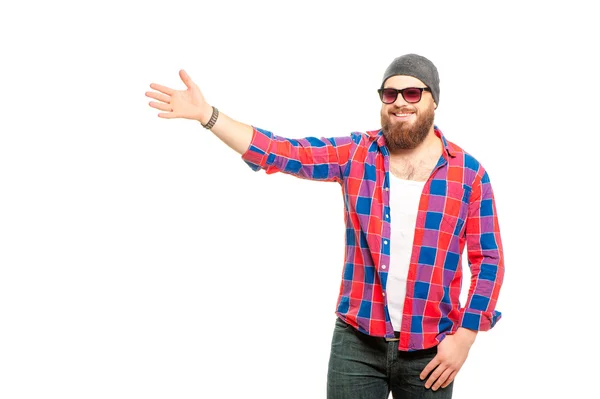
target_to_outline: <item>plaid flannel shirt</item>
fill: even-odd
[[[490,330],[502,315],[495,309],[504,274],[503,252],[494,197],[488,174],[476,159],[445,138],[436,125],[435,132],[443,143],[444,151],[424,187],[420,200],[407,282],[398,349],[408,351],[423,349],[437,345],[448,334],[452,334],[460,327],[481,331]],[[387,308],[386,285],[390,262],[390,248],[394,243],[390,228],[389,152],[381,131],[355,132],[345,137],[291,139],[277,136],[268,131],[254,127],[252,141],[242,158],[254,171],[265,170],[267,174],[282,172],[306,179],[338,182],[341,186],[344,199],[346,232],[344,264],[336,314],[349,325],[368,335],[380,337],[395,337]],[[462,281],[462,254],[466,243],[471,275],[469,293],[464,307],[459,303]]]

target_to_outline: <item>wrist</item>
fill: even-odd
[[[213,111],[213,107],[207,103],[205,103],[204,107],[202,107],[199,118],[197,119],[203,126],[207,124],[209,121],[212,115]]]
[[[477,335],[478,331],[473,330],[462,327],[459,327],[454,335],[459,338],[470,346],[474,343]]]
[[[205,124],[201,122],[202,126],[206,129],[210,130],[215,124],[219,116],[219,112],[217,108],[213,106],[212,107],[212,113],[210,118],[208,122]]]

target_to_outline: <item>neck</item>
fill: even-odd
[[[425,138],[421,143],[414,148],[410,149],[397,149],[390,153],[392,157],[402,159],[407,159],[420,158],[434,152],[441,154],[442,148],[442,144],[440,139],[435,133],[434,126],[432,125]]]

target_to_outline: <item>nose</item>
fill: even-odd
[[[397,97],[393,105],[395,105],[398,107],[409,105],[411,103],[406,102],[403,97],[401,93],[397,93]]]

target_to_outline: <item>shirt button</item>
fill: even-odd
[[[388,241],[386,240],[384,240],[384,244],[387,245],[388,243]]]
[[[385,217],[389,219],[389,214],[386,214]]]
[[[382,265],[382,269],[386,269],[386,265]]]
[[[389,191],[389,188],[387,187],[384,188],[385,191]]]
[[[382,296],[386,297],[384,296],[386,295],[385,292],[382,292]]]

